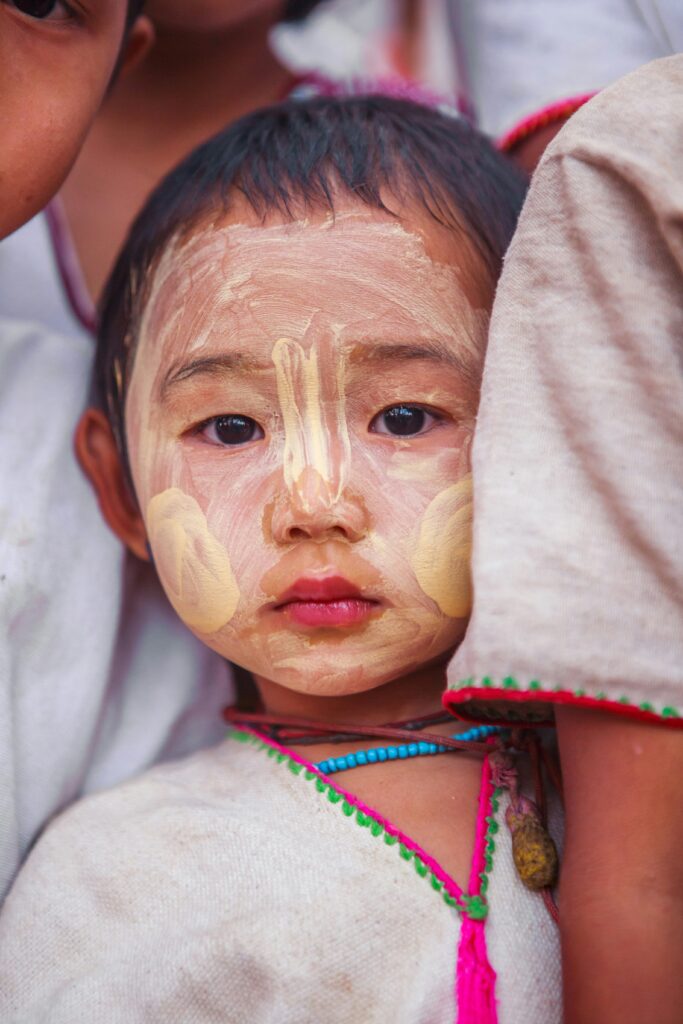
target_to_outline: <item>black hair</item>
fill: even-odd
[[[304,20],[323,0],[287,0],[282,20],[290,22],[295,22]]]
[[[261,219],[273,212],[289,220],[309,209],[335,210],[336,197],[350,197],[372,208],[387,210],[383,198],[394,197],[400,205],[417,205],[438,222],[467,235],[493,280],[497,279],[525,195],[526,179],[486,138],[462,120],[407,100],[375,95],[286,101],[247,115],[193,151],[158,186],[135,221],[105,289],[102,302],[95,372],[96,396],[106,410],[121,452],[125,459],[124,405],[142,313],[156,262],[172,237],[186,237],[201,223],[221,220],[238,194]]]
[[[125,29],[126,34],[132,26],[136,19],[142,11],[145,0],[128,0]]]

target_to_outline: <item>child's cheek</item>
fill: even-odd
[[[405,579],[404,586],[423,605],[425,596],[437,616],[455,619],[468,618],[472,604],[470,569],[472,513],[472,488],[470,466],[471,427],[464,426],[448,432],[446,445],[443,436],[435,434],[436,443],[432,451],[428,447],[417,450],[410,445],[392,455],[386,470],[383,492],[393,494],[393,508],[411,508],[411,499],[418,497],[420,507],[411,514],[409,523],[400,523],[397,516],[392,517],[393,547],[404,553],[406,571],[410,574],[411,580]]]
[[[431,501],[422,517],[411,558],[411,564],[418,583],[423,592],[435,602],[443,614],[452,618],[464,618],[470,614],[472,599],[470,564],[472,512],[472,490],[471,475],[467,474],[457,483],[445,488]]]
[[[212,634],[224,627],[233,617],[239,601],[239,591],[227,551],[220,541],[211,533],[204,514],[195,499],[178,488],[172,487],[152,497],[148,505],[145,517],[150,545],[160,579],[170,601],[179,616],[190,628],[204,634]]]

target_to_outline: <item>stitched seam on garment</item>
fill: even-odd
[[[460,681],[457,685],[446,690],[442,701],[445,707],[471,700],[480,700],[483,694],[488,699],[499,699],[512,702],[529,701],[540,701],[553,704],[574,704],[610,710],[625,716],[661,721],[674,725],[683,725],[683,718],[680,711],[672,705],[664,705],[658,710],[651,701],[634,702],[624,695],[612,699],[603,690],[591,694],[584,689],[569,690],[561,686],[547,687],[536,679],[524,685],[511,676],[504,677],[499,683],[487,675],[478,680],[468,678]]]

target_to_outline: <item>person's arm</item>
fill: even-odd
[[[560,888],[560,914],[563,961],[565,1024],[680,1024],[683,1019],[683,802],[680,789],[683,776],[683,734],[662,727],[578,708],[559,707],[556,714],[562,763],[566,812],[566,841]]]
[[[533,173],[546,148],[565,123],[565,118],[550,123],[535,129],[510,146],[501,146],[517,164],[530,175]]]
[[[558,717],[567,799],[568,835],[560,904],[567,991],[567,1024],[679,1024],[683,1019],[683,891],[679,781],[683,764],[683,476],[683,196],[678,169],[683,158],[683,59],[682,55],[649,64],[599,94],[572,117],[540,161],[496,292],[473,453],[474,507],[473,579],[476,598],[466,637],[449,668],[449,689],[443,700],[456,711],[474,701],[542,720],[554,706]]]

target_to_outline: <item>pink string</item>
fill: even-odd
[[[461,919],[461,930],[456,972],[457,1024],[498,1024],[495,990],[496,974],[489,961],[486,941],[484,920],[474,920],[464,915]],[[469,887],[470,895],[481,895],[482,874],[486,866],[485,859],[488,825],[487,817],[491,815],[494,786],[488,757],[482,764],[482,775],[475,838],[475,845]]]
[[[72,313],[79,322],[91,335],[96,332],[96,313],[95,306],[87,288],[78,256],[70,231],[65,212],[59,197],[55,197],[44,210],[45,217],[56,265],[65,294]]]
[[[474,850],[469,883],[469,895],[479,895],[481,891],[481,873],[485,870],[486,864],[485,860],[488,825],[487,817],[492,814],[492,800],[494,789],[490,761],[490,757],[486,757],[482,764],[482,773],[475,836]]]
[[[458,954],[456,995],[457,1001],[457,1024],[498,1024],[495,990],[496,974],[488,959],[483,921],[476,921],[463,916],[461,926],[461,935]]]

